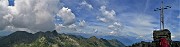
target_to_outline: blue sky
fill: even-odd
[[[0,0],[0,18],[1,23],[0,27],[1,31],[0,35],[2,35],[10,33],[19,30],[23,30],[34,33],[38,31],[56,30],[60,33],[84,34],[88,34],[91,36],[93,35],[98,36],[113,36],[121,38],[126,38],[133,41],[134,42],[129,42],[131,43],[141,41],[141,40],[146,41],[152,41],[152,31],[158,29],[159,29],[159,11],[152,11],[156,8],[159,8],[162,0],[36,0],[25,0],[27,1],[21,0],[16,0],[15,2],[15,6],[8,6],[8,4],[6,0]],[[173,7],[164,11],[165,19],[165,28],[169,29],[172,33],[172,39],[175,40],[180,40],[180,34],[179,36],[180,30],[180,4],[179,6],[180,2],[179,0],[164,0],[164,5],[170,6]]]
[[[152,34],[152,31],[156,29],[159,29],[159,11],[155,12],[156,11],[152,11],[156,8],[159,8],[161,4],[161,0],[128,0],[92,0],[77,0],[62,0],[62,3],[64,3],[64,7],[65,6],[71,9],[73,13],[74,13],[76,17],[76,21],[78,22],[78,20],[85,20],[88,26],[94,26],[105,27],[110,25],[114,23],[112,22],[117,22],[121,24],[122,24],[123,28],[127,28],[128,29],[122,29],[122,31],[123,35],[125,31],[130,32],[132,32],[136,34],[140,35],[147,32],[147,34]],[[179,12],[179,1],[177,0],[164,0],[165,6],[172,6],[172,8],[164,11],[165,13],[165,28],[169,29],[173,34],[171,35],[173,35],[180,31],[179,30],[178,28],[180,27],[179,22],[180,22],[178,16],[180,15]],[[105,8],[110,14],[113,10],[115,13],[113,16],[114,18],[112,19],[108,17],[104,16],[103,12],[100,11],[101,7],[107,7]],[[92,6],[93,7],[92,9],[87,6],[83,6],[79,5],[81,3],[85,1],[88,4]],[[110,22],[104,22],[97,19],[97,17],[104,18],[110,20]],[[123,31],[124,30],[124,32]]]

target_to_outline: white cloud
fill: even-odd
[[[79,26],[84,27],[86,24],[87,23],[83,20],[79,22]]]
[[[7,3],[7,1],[3,0],[1,1],[0,2],[0,11],[1,9],[0,14],[0,30],[4,29],[8,24],[7,20],[8,21],[9,20],[5,19],[7,17],[4,17],[7,13],[8,15],[7,11],[8,13],[7,9],[8,10],[6,5]]]
[[[71,32],[72,34],[72,31],[77,31],[77,27],[78,27],[75,23],[75,17],[74,13],[71,12],[71,9],[63,7],[62,10],[61,8],[57,14],[63,21],[63,23],[61,24],[56,24],[56,28],[55,29],[62,32],[66,33]],[[82,26],[80,25],[84,26],[85,25],[85,21],[83,20],[84,21],[80,21],[79,26]]]
[[[97,19],[103,22],[107,22],[109,21],[105,18],[99,18]]]
[[[1,30],[7,26],[14,26],[14,28],[24,28],[35,31],[39,31],[40,30],[45,31],[50,30],[54,30],[55,26],[54,22],[53,21],[54,18],[53,17],[54,13],[57,13],[59,9],[58,7],[60,7],[59,2],[59,0],[15,0],[15,6],[8,6],[8,1],[6,0],[1,0],[0,3],[0,10],[3,10],[1,11],[0,12],[1,17],[0,15],[1,22],[0,20],[1,23],[0,24],[1,24],[0,27],[2,27]],[[7,25],[2,25],[5,23],[10,23]],[[7,21],[5,22],[2,21]]]
[[[79,26],[75,24],[70,24],[72,25],[65,26],[62,24],[55,24],[56,26],[55,30],[60,31],[60,33],[79,33],[77,32],[79,29],[78,30]]]
[[[55,30],[60,31],[63,26],[62,24],[55,24]]]
[[[112,23],[114,24],[108,26],[108,28],[112,30],[112,31],[116,31],[121,32],[122,31],[124,27],[122,26],[123,25],[117,22]]]
[[[67,27],[69,28],[76,28],[77,26],[78,25],[72,24]]]
[[[114,19],[116,14],[114,10],[108,11],[107,9],[106,11],[106,6],[101,6],[99,10],[100,10],[105,17],[110,19]]]
[[[62,32],[65,33],[80,33],[81,32],[82,34],[82,29],[83,31],[85,27],[86,29],[86,24],[85,20],[82,20],[78,23],[74,23],[70,25],[66,26],[65,26],[62,24],[56,24],[56,30],[61,32],[62,34]],[[85,32],[84,30],[83,32]]]
[[[176,36],[171,36],[172,39],[176,38]]]
[[[117,22],[114,22],[114,25],[117,26],[123,26],[119,23]]]
[[[114,34],[115,32],[116,31],[111,31],[110,34]]]
[[[101,16],[97,16],[97,20],[108,23],[111,22],[115,22],[116,18],[115,19],[116,14],[117,13],[113,10],[110,11],[106,9],[106,6],[101,6],[99,10],[99,12],[100,10],[102,15]]]
[[[115,25],[113,24],[111,25],[109,25],[108,28],[110,28],[110,29],[115,27]]]
[[[74,23],[75,21],[75,16],[71,11],[71,9],[63,7],[60,11],[59,9],[59,13],[57,15],[61,17],[64,22],[63,25],[66,25],[64,26],[69,25],[70,25]]]
[[[89,8],[89,9],[93,9],[93,6],[85,1],[84,1],[80,3],[81,6],[85,6]]]

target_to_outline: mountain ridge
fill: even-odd
[[[0,39],[0,47],[124,47],[126,46],[117,40],[116,39],[108,40],[101,38],[97,38],[94,36],[93,36],[89,38],[85,38],[81,36],[72,35],[66,34],[61,34],[57,33],[57,32],[55,29],[54,31],[40,32],[34,33],[36,34],[29,33],[25,31],[17,31],[7,36],[5,36],[1,38]]]

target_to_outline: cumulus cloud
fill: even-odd
[[[56,30],[63,32],[67,32],[65,33],[70,32],[73,33],[71,32],[79,33],[77,32],[82,32],[82,30],[83,30],[87,30],[83,28],[86,28],[86,24],[85,20],[81,20],[77,23],[74,23],[70,25],[66,26],[65,26],[62,24],[56,24]],[[85,31],[83,31],[83,32],[84,32]]]
[[[114,22],[113,24],[108,26],[108,29],[113,30],[109,33],[111,34],[118,33],[120,33],[123,29],[124,28],[122,24],[118,22]]]
[[[100,10],[105,17],[111,19],[115,18],[116,13],[115,12],[114,10],[108,11],[107,9],[106,11],[106,6],[101,6],[99,10]]]
[[[100,21],[105,22],[109,22],[112,21],[110,22],[117,20],[115,18],[116,14],[117,13],[113,10],[110,11],[106,9],[106,6],[101,6],[99,10],[101,12],[102,16],[98,16],[97,19]]]
[[[93,6],[85,1],[84,1],[79,4],[82,6],[84,6],[90,8],[88,9],[93,9]]]
[[[45,31],[50,30],[54,30],[55,26],[54,22],[53,24],[53,20],[54,18],[53,17],[54,13],[57,13],[59,9],[58,6],[59,8],[59,0],[15,0],[15,6],[8,6],[8,1],[6,0],[1,0],[0,3],[0,10],[3,10],[1,11],[0,12],[0,16],[1,14],[0,19],[1,19],[0,22],[1,22],[0,24],[1,30],[7,26],[14,26],[16,28],[25,28],[29,30],[38,31],[40,30]],[[6,23],[7,25],[4,24]],[[8,23],[10,24],[7,24]]]
[[[58,31],[61,31],[58,33],[79,33],[75,31],[79,30],[77,28],[79,27],[75,24],[72,24],[68,26],[64,26],[63,24],[56,24],[56,28],[54,28]]]
[[[118,31],[116,30],[120,31],[118,30],[123,28],[121,27],[123,27],[121,23],[115,22],[113,24],[108,26],[109,30],[110,29]]]
[[[71,9],[63,7],[60,11],[59,9],[59,13],[57,15],[62,18],[62,19],[64,23],[63,24],[64,26],[68,26],[74,23],[75,21],[75,17],[74,13],[71,12]]]
[[[71,32],[72,34],[72,31],[77,31],[78,24],[77,26],[75,23],[75,17],[74,13],[71,12],[71,9],[63,7],[63,8],[60,9],[57,14],[57,17],[60,17],[55,19],[58,20],[62,19],[60,20],[62,20],[63,23],[56,23],[55,25],[56,27],[54,28],[58,31],[62,31],[60,32],[66,33]],[[84,19],[81,23],[81,20],[79,24],[84,25],[84,21],[85,23]],[[57,21],[57,22],[61,22],[61,21]]]
[[[8,15],[7,11],[8,13],[7,9],[8,10],[6,5],[7,3],[7,1],[3,1],[5,0],[1,1],[0,2],[0,11],[1,9],[0,14],[0,30],[4,29],[8,24],[7,25],[8,21],[7,23],[8,20],[4,19],[7,17],[4,17],[7,13]]]

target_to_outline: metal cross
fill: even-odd
[[[161,5],[161,7],[159,8],[154,9],[154,11],[158,11],[159,9],[160,13],[160,28],[161,30],[164,29],[164,10],[172,7],[170,6],[168,6],[164,7],[164,4],[162,0]]]

